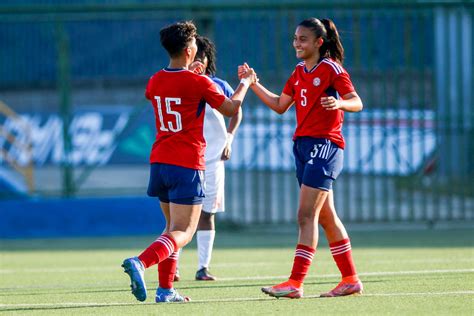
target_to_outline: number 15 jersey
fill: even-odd
[[[206,144],[203,134],[203,125],[206,103],[215,108],[220,108],[226,97],[218,91],[214,83],[206,76],[202,76],[185,69],[173,69],[165,68],[151,77],[146,88],[145,95],[152,103],[154,109],[156,129],[156,138],[151,150],[150,163],[164,163],[199,170],[205,170],[205,161],[204,156]]]

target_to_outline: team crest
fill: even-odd
[[[318,86],[320,85],[321,81],[319,77],[317,77],[313,79],[313,85],[317,87]]]

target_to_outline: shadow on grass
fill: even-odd
[[[0,312],[9,311],[25,311],[48,310],[73,310],[91,308],[108,308],[113,307],[138,306],[157,305],[153,302],[142,302],[140,303],[137,302],[133,303],[57,303],[32,305],[22,304],[15,306],[0,308]],[[196,300],[185,303],[169,303],[177,306],[181,305],[196,304],[223,303],[223,302],[232,303],[237,303],[249,301],[258,302],[272,301],[273,305],[277,298],[266,296],[258,298],[253,297],[213,299],[205,300]],[[246,284],[244,285],[220,286],[217,287],[225,288],[232,287],[232,288],[245,287],[260,287],[268,284]],[[320,298],[318,294],[314,295],[309,295],[299,299],[318,299]],[[187,287],[179,288],[180,290],[204,288],[198,285],[197,287]],[[332,284],[335,282],[310,282],[308,284]],[[90,293],[103,292],[105,291],[82,291],[79,293]],[[374,281],[368,281],[364,283],[375,282],[381,282],[376,280]],[[112,292],[122,292],[122,290],[115,290]],[[282,300],[287,300],[286,298],[282,298]],[[51,292],[46,293],[51,295]]]
[[[115,288],[111,289],[89,290],[90,289],[79,290],[63,289],[57,291],[53,290],[29,292],[0,293],[0,297],[17,296],[39,296],[48,295],[71,294],[84,294],[107,293],[122,293],[120,292],[130,293],[130,288],[124,287],[119,289]],[[273,280],[267,280],[270,282],[257,282],[242,284],[229,284],[211,285],[207,286],[203,285],[176,286],[176,289],[180,290],[215,289],[226,289],[230,288],[234,289],[239,288],[247,288],[256,287],[259,291],[261,287],[268,286],[274,283]],[[334,285],[338,282],[327,280],[329,281],[306,281],[305,285]],[[364,280],[364,284],[385,282],[388,280]],[[157,288],[148,287],[147,289],[148,293],[153,293]],[[0,290],[6,290],[4,288]]]

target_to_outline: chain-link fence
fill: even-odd
[[[297,63],[291,41],[297,24],[309,16],[332,18],[338,27],[346,52],[345,64],[364,103],[364,112],[346,115],[344,129],[347,146],[345,153],[345,169],[335,185],[336,206],[342,218],[352,221],[425,221],[473,219],[474,213],[474,144],[472,84],[473,3],[469,1],[403,2],[364,2],[338,1],[331,3],[319,1],[286,2],[278,1],[267,4],[196,2],[181,4],[112,4],[92,5],[78,1],[70,5],[0,6],[0,100],[17,115],[0,115],[0,189],[3,197],[24,196],[99,196],[144,195],[148,179],[148,155],[155,134],[152,109],[142,96],[148,77],[167,64],[167,57],[159,42],[159,31],[164,25],[179,20],[194,20],[201,34],[212,38],[218,49],[218,76],[237,86],[236,66],[245,61],[255,68],[262,82],[278,94]],[[280,116],[270,111],[250,92],[244,104],[244,119],[235,139],[232,158],[227,164],[227,211],[222,217],[241,223],[289,222],[295,219],[298,192],[293,164],[291,135],[296,125],[293,111]]]

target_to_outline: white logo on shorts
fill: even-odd
[[[317,77],[313,79],[313,85],[315,86],[319,86],[321,82],[320,78],[318,77]]]

